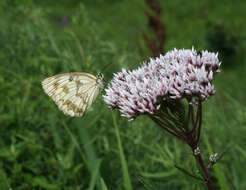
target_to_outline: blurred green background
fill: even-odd
[[[94,189],[101,190],[136,190],[181,189],[194,190],[207,189],[204,185],[176,169],[175,164],[196,174],[196,165],[188,147],[159,128],[146,117],[140,117],[131,122],[120,116],[119,112],[109,110],[100,95],[85,117],[80,118],[70,118],[59,111],[55,104],[42,90],[41,81],[46,77],[65,72],[80,71],[96,74],[102,71],[108,83],[115,72],[119,72],[122,68],[135,69],[152,55],[142,36],[142,31],[154,38],[144,11],[149,9],[143,0],[62,0],[58,1],[18,0],[0,0],[0,190],[27,190],[31,189],[66,190]],[[217,94],[204,103],[204,117],[200,149],[207,163],[209,155],[216,152],[220,153],[229,148],[225,156],[211,171],[212,179],[217,189],[226,190],[246,190],[246,125],[246,102],[245,98],[246,86],[245,73],[246,69],[245,54],[246,47],[245,36],[246,1],[238,0],[231,1],[195,0],[185,1],[177,0],[161,1],[162,12],[161,17],[166,27],[167,38],[164,47],[165,52],[174,48],[186,48],[207,49],[220,52],[222,62],[222,72],[217,75],[214,82]],[[110,64],[109,68],[103,69]]]

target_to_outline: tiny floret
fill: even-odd
[[[195,104],[199,101],[203,101],[209,98],[210,96],[215,94],[215,90],[212,82],[214,74],[220,72],[219,68],[221,63],[218,58],[218,54],[206,51],[199,53],[193,48],[191,50],[187,49],[183,49],[179,50],[175,49],[157,58],[153,59],[151,58],[148,63],[144,63],[141,67],[131,71],[127,71],[123,68],[121,72],[116,73],[108,87],[104,96],[104,100],[110,108],[117,108],[121,111],[123,116],[133,119],[137,117],[140,114],[155,114],[160,108],[163,101],[186,99],[191,104]]]
[[[195,150],[194,148],[194,155],[199,155],[200,154],[200,150],[198,146]]]
[[[215,163],[216,162],[218,153],[217,153],[210,155],[209,159],[211,161],[209,162]]]

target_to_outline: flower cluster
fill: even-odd
[[[150,59],[149,63],[145,63],[136,70],[128,71],[124,69],[120,72],[114,75],[114,77],[106,90],[106,95],[104,95],[104,99],[110,108],[119,108],[123,116],[133,119],[138,115],[146,113],[153,114],[160,109],[161,102],[169,99],[176,100],[186,98],[190,104],[196,104],[198,100],[201,101],[205,100],[215,93],[214,87],[211,82],[215,73],[219,72],[220,63],[218,59],[218,54],[213,53],[206,51],[198,52],[192,48],[190,51],[185,49],[179,50],[175,49],[155,59]]]
[[[210,155],[209,160],[211,161],[209,162],[215,163],[217,159],[218,153],[217,153]]]

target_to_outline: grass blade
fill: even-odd
[[[101,189],[104,190],[108,190],[108,189],[103,179],[103,178],[100,179],[101,183]]]
[[[99,171],[101,162],[101,159],[97,159],[94,163],[92,170],[91,178],[89,188],[88,190],[94,190],[95,187],[98,179],[99,174],[100,175]]]
[[[119,151],[120,157],[122,168],[124,184],[126,190],[132,190],[132,187],[130,177],[127,166],[127,164],[123,150],[122,144],[121,141],[119,132],[116,120],[115,115],[112,113],[114,128],[115,128],[115,132],[118,144]]]
[[[185,174],[195,179],[200,181],[204,181],[202,178],[195,175],[189,172],[183,168],[176,165],[173,166]]]

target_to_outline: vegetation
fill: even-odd
[[[72,118],[64,115],[43,91],[40,83],[44,78],[60,73],[76,71],[82,71],[94,74],[103,72],[107,82],[112,78],[113,74],[123,68],[134,69],[151,55],[142,36],[142,31],[148,31],[147,19],[144,13],[144,9],[148,9],[143,1],[135,0],[130,2],[125,0],[84,0],[81,4],[79,0],[68,1],[62,0],[58,2],[52,1],[18,0],[0,0],[0,146],[0,190],[10,189],[19,190],[37,189],[66,190],[92,189],[105,190],[121,190],[195,189],[206,189],[205,185],[182,173],[175,166],[184,168],[190,172],[196,173],[196,166],[189,149],[176,139],[161,130],[149,119],[142,117],[132,122],[120,116],[119,112],[109,110],[100,96],[84,118]],[[246,158],[245,142],[246,124],[245,75],[246,68],[244,54],[246,44],[245,40],[246,27],[244,23],[246,2],[225,0],[221,3],[212,0],[190,1],[184,3],[178,0],[162,1],[163,12],[162,19],[166,26],[167,34],[165,50],[170,50],[174,48],[188,48],[205,49],[210,48],[211,44],[207,38],[209,32],[208,23],[222,23],[230,36],[238,36],[237,48],[232,48],[235,52],[230,56],[231,62],[215,78],[216,95],[205,103],[203,125],[200,149],[208,161],[210,155],[216,152],[221,153],[227,150],[225,155],[213,168],[213,181],[217,189],[225,190],[238,189],[246,189],[246,167],[244,163]],[[227,46],[234,46],[233,40],[226,40]],[[68,17],[68,23],[61,23],[64,16]]]

